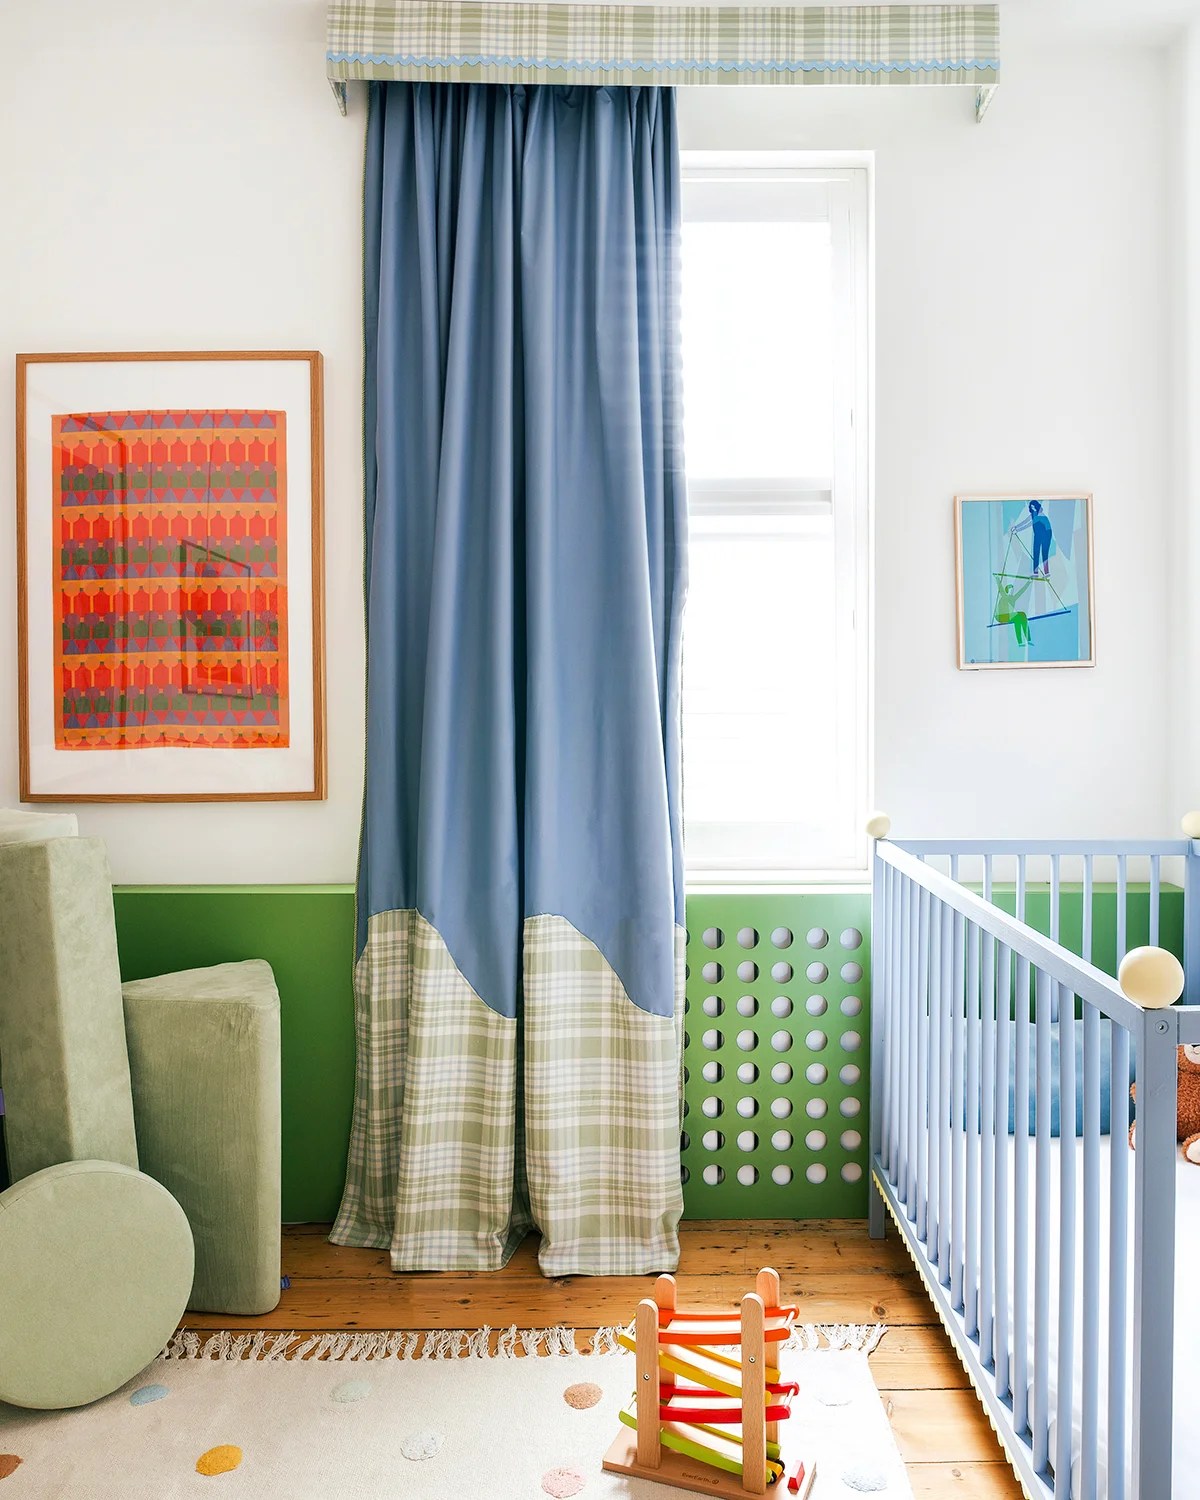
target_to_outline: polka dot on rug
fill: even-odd
[[[145,1405],[162,1399],[169,1395],[169,1388],[162,1384],[151,1384],[139,1388],[132,1393],[129,1398],[129,1404],[136,1406]]]
[[[405,1458],[414,1461],[428,1460],[436,1455],[441,1448],[443,1440],[440,1434],[424,1431],[408,1435],[401,1443],[401,1452]]]
[[[8,1477],[13,1474],[20,1465],[22,1461],[19,1456],[11,1453],[0,1453],[0,1480]]]
[[[867,1464],[862,1464],[843,1471],[841,1478],[843,1483],[847,1488],[861,1493],[882,1491],[889,1487],[885,1472]]]
[[[581,1382],[570,1385],[565,1389],[563,1394],[565,1402],[574,1409],[581,1410],[587,1409],[595,1405],[602,1399],[603,1393],[602,1388],[591,1382]]]
[[[233,1445],[220,1445],[205,1451],[196,1462],[196,1472],[206,1476],[213,1476],[233,1471],[241,1464],[243,1456],[242,1449]]]
[[[334,1388],[331,1393],[331,1400],[340,1403],[352,1403],[364,1400],[371,1392],[372,1388],[370,1380],[360,1378],[344,1381]]]
[[[542,1490],[557,1500],[563,1500],[578,1493],[583,1489],[586,1482],[585,1476],[579,1469],[572,1467],[557,1467],[550,1470],[542,1477],[541,1484]]]

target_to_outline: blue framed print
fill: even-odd
[[[958,632],[959,669],[1092,666],[1095,662],[1091,495],[1083,491],[1064,494],[956,495],[955,520]]]

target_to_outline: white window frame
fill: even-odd
[[[797,478],[790,480],[689,479],[689,507],[694,517],[833,515],[835,556],[837,723],[838,798],[853,808],[854,826],[843,847],[785,863],[767,853],[688,852],[686,881],[691,889],[755,886],[763,890],[861,881],[868,868],[868,842],[864,827],[873,794],[873,620],[871,606],[874,562],[872,537],[874,336],[873,181],[871,156],[857,153],[683,151],[680,158],[686,221],[688,200],[707,183],[770,184],[763,201],[779,199],[779,183],[794,185],[786,218],[802,217],[806,200],[813,204],[813,217],[828,218],[833,232],[835,277],[845,295],[837,301],[851,311],[848,326],[835,341],[834,464],[833,478]]]

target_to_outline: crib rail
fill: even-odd
[[[885,1203],[908,1246],[1027,1492],[1060,1500],[1162,1500],[1171,1493],[1177,1043],[1200,1038],[1200,1009],[1171,1008],[1162,986],[1123,985],[1091,962],[1096,860],[1115,860],[1117,958],[1129,948],[1129,861],[1143,862],[1149,875],[1146,937],[1159,941],[1163,857],[1180,857],[1187,899],[1197,861],[1191,840],[1112,844],[913,841],[876,844],[874,861],[871,1152],[873,1164],[872,1233],[882,1233]],[[1081,956],[1058,941],[1064,857],[1076,858],[1082,875]],[[1050,934],[1039,934],[1025,921],[1031,859],[1046,859]],[[1007,857],[1014,864],[1015,910],[1010,915],[992,901],[998,861]],[[1130,1059],[1137,1059],[1137,1151],[1128,1151]],[[977,865],[979,893],[960,879],[969,861]],[[1199,958],[1188,939],[1188,969]]]

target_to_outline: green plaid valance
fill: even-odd
[[[998,5],[718,6],[557,3],[517,3],[513,0],[397,0],[379,5],[333,0],[328,9],[327,72],[344,111],[346,80],[397,79],[472,82],[546,82],[589,85],[653,83],[684,85],[843,84],[866,85],[964,85],[974,87],[980,116],[999,78]]]

